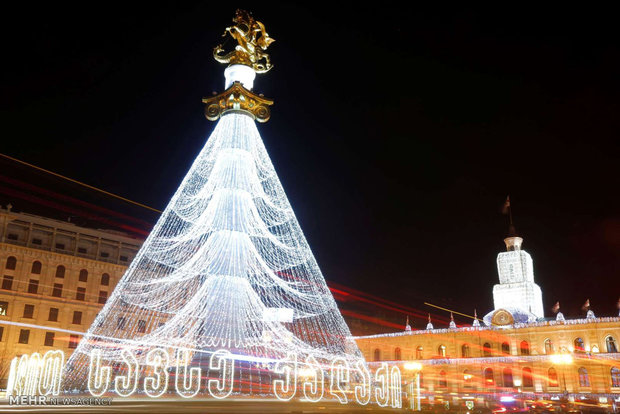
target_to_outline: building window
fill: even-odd
[[[531,368],[527,367],[524,367],[522,371],[522,385],[524,388],[528,388],[533,387],[533,377]]]
[[[61,265],[59,265],[58,267],[57,265],[55,277],[58,278],[64,278],[66,269],[65,266]]]
[[[484,374],[485,384],[488,386],[492,386],[494,383],[494,374],[492,369],[491,368],[487,368],[484,370]]]
[[[125,317],[119,317],[117,320],[117,329],[123,330],[125,329],[126,321]],[[375,357],[377,354],[377,349],[375,352]]]
[[[99,292],[98,303],[101,304],[105,304],[105,303],[107,299],[107,292],[105,291],[101,291]]]
[[[30,279],[27,291],[32,294],[37,294],[38,292],[39,281],[38,280]]]
[[[579,383],[580,387],[590,387],[589,375],[588,374],[587,370],[583,367],[582,367],[578,369]]]
[[[28,344],[29,338],[30,330],[25,329],[21,329],[20,332],[18,342],[21,344]]]
[[[394,352],[395,358],[393,358],[397,361],[398,361],[402,360],[401,349],[397,347]]]
[[[503,355],[510,355],[510,346],[508,342],[503,342],[501,345],[501,350]]]
[[[445,357],[446,355],[446,346],[444,345],[440,345],[438,348],[438,355],[442,357]]]
[[[42,245],[42,240],[38,238],[33,238],[31,242],[34,245]]]
[[[0,326],[0,341],[2,341],[3,337],[4,327],[2,326]]]
[[[78,247],[77,251],[79,251],[77,252],[81,254],[85,254],[87,253],[87,249],[83,247]]]
[[[554,352],[554,347],[553,343],[550,339],[546,339],[544,342],[545,354],[553,354]]]
[[[82,287],[78,287],[77,289],[76,296],[76,300],[81,300],[81,301],[85,300],[85,296],[86,288]]]
[[[8,310],[8,302],[4,301],[0,301],[0,316],[7,316]]]
[[[491,357],[492,355],[492,349],[490,344],[488,343],[484,343],[483,348],[483,356],[486,357]]]
[[[27,303],[24,307],[23,316],[25,318],[33,318],[34,309],[34,305],[28,304]]]
[[[17,241],[18,239],[18,235],[14,233],[10,233],[7,235],[7,239],[9,240],[13,240]]]
[[[109,257],[109,253],[107,252],[101,252],[100,255],[102,258],[107,258]]]
[[[61,243],[56,243],[55,246],[55,248],[61,250],[65,250],[65,244]]]
[[[2,285],[2,289],[8,290],[12,290],[13,278],[14,277],[10,276],[5,275],[3,278]]]
[[[53,287],[52,296],[55,297],[61,297],[62,295],[63,284],[57,284],[55,283]]]
[[[50,308],[49,310],[48,321],[54,321],[54,322],[58,321],[58,317],[59,309],[57,308]]]
[[[446,372],[442,370],[439,374],[438,385],[439,388],[447,388],[447,383]]]
[[[462,357],[465,358],[469,358],[470,356],[470,348],[468,344],[463,344],[462,347]]]
[[[16,268],[17,261],[15,257],[11,256],[7,258],[5,268],[8,270],[15,270]]]
[[[514,386],[513,379],[512,370],[509,368],[505,368],[503,371],[503,386],[506,387],[512,387]]]
[[[74,324],[78,324],[78,325],[82,323],[82,312],[80,311],[74,311],[73,316],[72,323]]]
[[[146,331],[146,321],[142,320],[139,320],[138,323],[137,332],[140,333],[145,333]]]
[[[616,341],[613,336],[607,336],[605,340],[606,342],[606,346],[608,354],[609,353],[617,353],[618,351],[618,349]]]
[[[558,385],[558,376],[557,371],[552,366],[548,371],[548,381],[549,387],[557,387]]]
[[[103,286],[109,286],[109,282],[110,278],[109,274],[105,273],[103,273],[101,277],[101,283],[99,283]]]
[[[617,367],[613,367],[610,372],[611,374],[611,386],[616,388],[620,387],[620,371]]]
[[[463,384],[464,388],[472,388],[472,383],[473,375],[469,373],[469,371],[468,370],[464,370],[463,375]]]
[[[68,346],[70,349],[74,349],[77,348],[79,341],[79,336],[77,335],[70,335]]]
[[[128,262],[128,257],[126,256],[121,255],[120,257],[120,261],[126,262],[127,260]]]
[[[374,352],[374,361],[380,361],[381,359],[381,353],[380,349],[375,349]]]
[[[577,352],[583,352],[585,351],[585,347],[584,342],[582,338],[579,337],[574,340],[574,351]]]
[[[44,342],[44,346],[54,347],[54,339],[55,335],[54,332],[46,332],[46,334]]]
[[[32,263],[31,273],[34,274],[41,274],[41,272],[42,266],[40,261],[36,261]]]
[[[520,345],[520,351],[521,355],[530,355],[530,350],[529,343],[526,341],[522,341]]]
[[[79,275],[79,279],[77,279],[81,282],[87,282],[88,276],[88,271],[85,269],[81,269]]]
[[[423,359],[423,348],[422,346],[418,346],[416,350],[416,359],[420,360]]]

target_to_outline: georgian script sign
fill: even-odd
[[[102,361],[101,351],[96,349],[91,352],[88,374],[88,391],[94,398],[112,392],[121,397],[128,397],[137,392],[152,398],[160,397],[170,390],[173,383],[176,394],[184,398],[208,395],[216,399],[225,399],[235,392],[235,355],[223,349],[212,352],[209,361],[209,371],[219,373],[217,378],[202,379],[202,368],[190,366],[190,351],[186,349],[177,349],[173,359],[165,348],[154,348],[147,353],[142,366],[133,350],[126,349],[121,352],[121,370],[113,376],[113,369]],[[398,367],[382,363],[373,376],[363,361],[357,361],[353,367],[345,358],[336,358],[329,364],[319,364],[312,355],[301,362],[296,354],[289,354],[286,358],[275,362],[272,371],[280,376],[272,381],[272,391],[277,400],[286,401],[296,398],[310,402],[318,402],[324,399],[337,399],[341,404],[354,403],[364,405],[373,402],[382,407],[402,408],[401,375]],[[38,353],[14,358],[11,363],[7,389],[7,397],[29,395],[60,395],[65,362],[65,355],[61,350],[49,351],[42,356]]]

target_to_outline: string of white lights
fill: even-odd
[[[85,390],[90,366],[111,366],[113,371],[122,374],[113,382],[119,395],[135,392],[135,378],[124,371],[122,367],[156,370],[163,357],[152,353],[154,348],[171,350],[168,365],[202,369],[203,375],[218,377],[227,366],[223,357],[213,366],[212,353],[223,349],[235,356],[234,371],[227,374],[227,381],[238,381],[240,393],[270,393],[272,379],[288,375],[288,370],[278,371],[260,360],[284,360],[294,354],[299,361],[309,360],[328,367],[336,358],[353,367],[363,359],[337,307],[292,210],[252,118],[242,113],[229,113],[222,116],[214,131],[149,236],[67,364],[67,388]],[[158,395],[168,384],[168,377],[160,371],[143,384],[146,395]],[[89,380],[95,392],[110,380],[106,371]],[[213,396],[229,395],[229,384],[219,383],[208,386]],[[196,392],[191,384],[170,379],[176,387],[191,396]],[[123,351],[129,347],[136,353],[135,362]],[[310,390],[309,399],[316,398],[316,390]],[[190,352],[174,352],[180,349],[199,350]]]

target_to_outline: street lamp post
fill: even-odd
[[[562,373],[563,391],[564,397],[566,398],[568,394],[566,379],[565,374],[566,366],[573,364],[574,360],[571,354],[555,354],[550,356],[550,360],[555,364],[561,366]]]
[[[417,362],[410,361],[404,364],[404,368],[406,371],[413,372],[415,375],[412,382],[410,384],[411,391],[410,394],[414,398],[411,398],[412,403],[410,408],[415,411],[421,411],[421,404],[420,381],[420,373],[422,369],[422,365]]]

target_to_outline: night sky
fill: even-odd
[[[258,77],[253,90],[275,100],[270,122],[258,126],[280,179],[326,279],[428,312],[426,301],[470,314],[476,307],[481,315],[492,309],[492,287],[498,280],[495,257],[503,249],[508,219],[499,212],[507,194],[511,195],[515,224],[534,260],[536,282],[542,287],[546,313],[557,300],[568,318],[582,315],[581,306],[588,297],[597,316],[617,314],[616,303],[620,294],[620,212],[619,208],[620,56],[616,14],[601,9],[535,8],[436,9],[405,8],[380,1],[369,9],[354,3],[345,8],[268,3],[227,3],[223,8],[210,1],[156,8],[151,2],[142,7],[104,2],[65,6],[58,2],[39,8],[4,9],[2,26],[1,107],[2,148],[1,152],[162,210],[215,125],[204,118],[201,98],[223,90],[223,67],[210,56],[238,6],[252,11],[276,41],[269,49],[275,69]],[[84,190],[28,173],[27,169],[3,160],[1,174],[82,199]],[[12,201],[15,210],[45,213],[22,200],[2,193],[2,202]],[[152,224],[157,216],[135,207],[130,214]],[[102,197],[92,203],[110,203]]]

